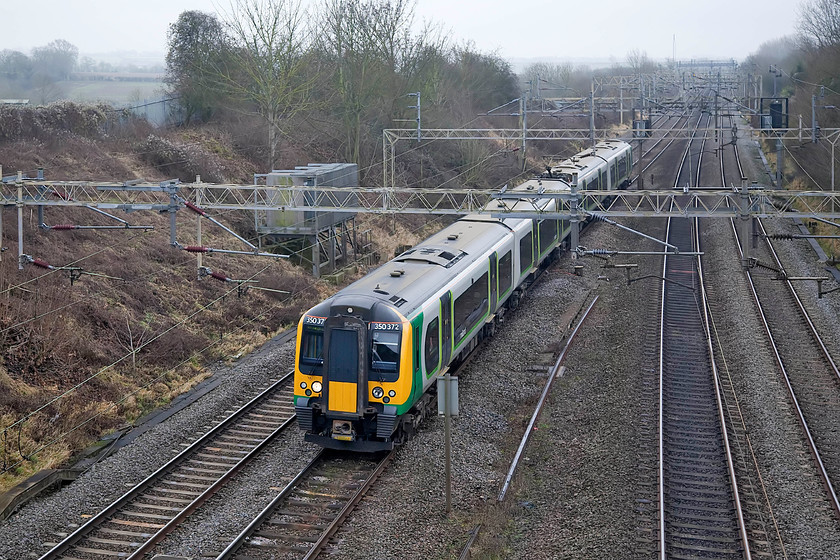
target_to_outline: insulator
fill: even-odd
[[[57,230],[72,230],[77,228],[77,226],[72,224],[60,224],[56,225],[50,226],[50,229]]]
[[[767,237],[772,239],[789,240],[793,239],[793,235],[789,234],[771,234],[773,235],[768,235]]]
[[[610,255],[613,253],[609,250],[603,249],[593,249],[591,252],[592,255]]]
[[[209,248],[204,246],[184,246],[183,249],[184,250],[188,252],[195,253],[207,253],[209,252]]]
[[[36,266],[47,269],[53,269],[54,267],[46,262],[42,260],[37,258],[33,258],[30,262]]]
[[[228,282],[232,280],[223,274],[215,271],[210,273],[210,276],[224,282]]]
[[[592,220],[597,221],[606,221],[607,219],[606,217],[601,215],[600,215],[595,214],[591,215]]]
[[[206,216],[206,212],[202,209],[196,205],[188,201],[184,201],[185,206],[198,214],[202,216]]]

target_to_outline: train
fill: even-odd
[[[471,214],[460,219],[305,312],[298,323],[294,378],[294,404],[299,426],[305,432],[304,439],[325,448],[370,452],[387,450],[411,438],[423,418],[436,411],[435,380],[472,351],[482,339],[492,335],[507,311],[516,308],[538,271],[555,257],[568,239],[572,227],[566,220],[499,219],[483,214]],[[538,193],[567,190],[575,185],[582,190],[616,190],[629,185],[633,154],[629,143],[610,139],[583,151],[514,188],[509,192]],[[544,211],[556,210],[556,198],[536,198]],[[533,208],[533,198],[513,203],[512,209]]]

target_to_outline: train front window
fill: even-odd
[[[374,330],[372,333],[372,342],[370,372],[371,380],[391,382],[398,380],[399,371],[400,339],[401,335],[401,331],[390,331]]]
[[[303,374],[320,374],[323,361],[323,340],[324,336],[322,327],[312,327],[306,326],[303,330],[301,337],[300,364],[300,369]]]
[[[329,361],[327,379],[332,382],[352,383],[357,382],[358,360],[358,332],[354,330],[336,328],[331,330],[331,337],[329,351]]]

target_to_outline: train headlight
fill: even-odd
[[[389,397],[393,398],[394,397],[396,396],[396,392],[394,390],[390,390],[388,393]]]
[[[300,388],[305,390],[307,387],[307,383],[304,381],[303,380],[300,384]]]
[[[318,381],[314,381],[311,386],[312,391],[316,393],[320,393],[322,389],[322,383]]]
[[[383,397],[384,393],[384,390],[380,387],[374,387],[372,391],[372,393],[373,397],[378,399]]]

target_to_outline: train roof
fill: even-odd
[[[491,250],[512,227],[502,221],[484,216],[479,219],[472,219],[468,216],[441,230],[416,246],[403,253],[339,292],[326,301],[331,303],[347,296],[368,296],[393,306],[404,316],[409,316],[449,281],[474,263],[474,259],[469,257],[483,254]]]
[[[570,173],[586,174],[589,170],[600,166],[605,160],[610,161],[630,149],[630,145],[624,141],[614,140],[605,140],[596,144],[595,148],[585,150],[568,159],[564,160],[557,165],[551,167],[552,174],[557,173]]]

